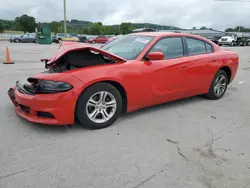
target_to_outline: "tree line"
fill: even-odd
[[[97,22],[93,23],[88,21],[82,21],[74,19],[67,21],[67,29],[68,33],[84,34],[97,35],[111,35],[126,34],[131,33],[133,29],[142,28],[150,28],[158,30],[178,30],[182,28],[170,26],[164,26],[156,24],[140,23],[136,23],[124,22],[119,25],[103,25],[102,22]],[[14,21],[6,20],[0,20],[0,33],[2,33],[6,30],[13,31],[34,32],[36,27],[41,24],[46,24],[50,26],[52,32],[57,33],[64,33],[63,21],[58,21],[60,22],[55,21],[48,23],[37,23],[35,18],[26,14],[16,17]],[[246,28],[242,26],[238,26],[234,28],[227,28],[224,32],[250,32],[250,28]],[[199,29],[213,29],[205,26],[203,26]],[[195,26],[193,29],[197,29]]]
[[[99,35],[103,34],[106,35],[111,35],[126,34],[131,33],[133,29],[142,28],[165,29],[163,30],[175,29],[179,29],[181,28],[170,26],[162,26],[157,24],[141,23],[136,23],[124,22],[118,25],[103,25],[102,22],[97,22],[93,23],[88,21],[83,21],[72,19],[74,20],[67,21],[67,29],[68,33],[86,34]],[[62,21],[58,21],[60,22],[55,21],[48,23],[41,23],[39,22],[37,23],[34,17],[24,14],[23,16],[17,17],[13,21],[9,20],[1,20],[0,18],[0,33],[3,33],[5,30],[12,31],[34,32],[36,27],[41,24],[46,24],[50,26],[52,32],[56,33],[60,33],[64,32],[64,25],[63,27],[64,22]]]

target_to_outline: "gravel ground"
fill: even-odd
[[[14,108],[7,95],[7,89],[14,84],[16,80],[25,78],[43,70],[44,64],[38,61],[42,58],[50,57],[57,49],[59,45],[17,44],[11,44],[7,42],[0,42],[0,78],[1,82],[0,103],[0,188],[7,188],[73,188],[172,188],[247,188],[250,184],[250,129],[250,101],[248,97],[250,93],[250,47],[241,47],[227,48],[240,53],[240,66],[237,76],[222,99],[217,101],[213,101],[200,97],[195,97],[148,108],[122,116],[114,125],[106,129],[92,131],[84,129],[79,125],[74,125],[71,129],[67,127],[53,127],[29,123],[25,120],[16,116]],[[11,56],[15,65],[3,65],[4,57],[4,50],[7,45],[10,50]]]

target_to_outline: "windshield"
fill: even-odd
[[[126,36],[122,36],[106,45],[101,48],[103,50],[109,52],[113,54],[121,57],[127,60],[131,60],[136,58],[145,47],[152,41],[154,37],[150,36],[131,35],[124,35]]]

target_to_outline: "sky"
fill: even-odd
[[[231,27],[235,27],[239,25],[250,27],[250,2],[223,2],[212,0],[126,0],[122,1],[114,0],[67,0],[67,20],[75,19],[96,22],[100,21],[104,24],[120,24],[121,22],[152,23],[163,25],[167,25],[185,28],[199,27],[204,26],[220,30]],[[0,19],[6,19],[11,20],[18,16],[25,14],[35,17],[37,22],[54,21],[63,20],[63,0],[0,0]]]

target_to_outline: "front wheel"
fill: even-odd
[[[210,87],[209,91],[210,92],[206,94],[206,97],[213,100],[217,100],[221,98],[225,93],[227,89],[227,86],[229,82],[227,73],[223,70],[219,70],[215,75]]]
[[[93,129],[100,129],[105,128],[113,124],[119,116],[122,110],[122,99],[121,95],[117,89],[113,86],[107,83],[98,83],[91,86],[85,90],[79,98],[77,103],[76,110],[76,116],[82,125],[83,125],[88,128]]]

